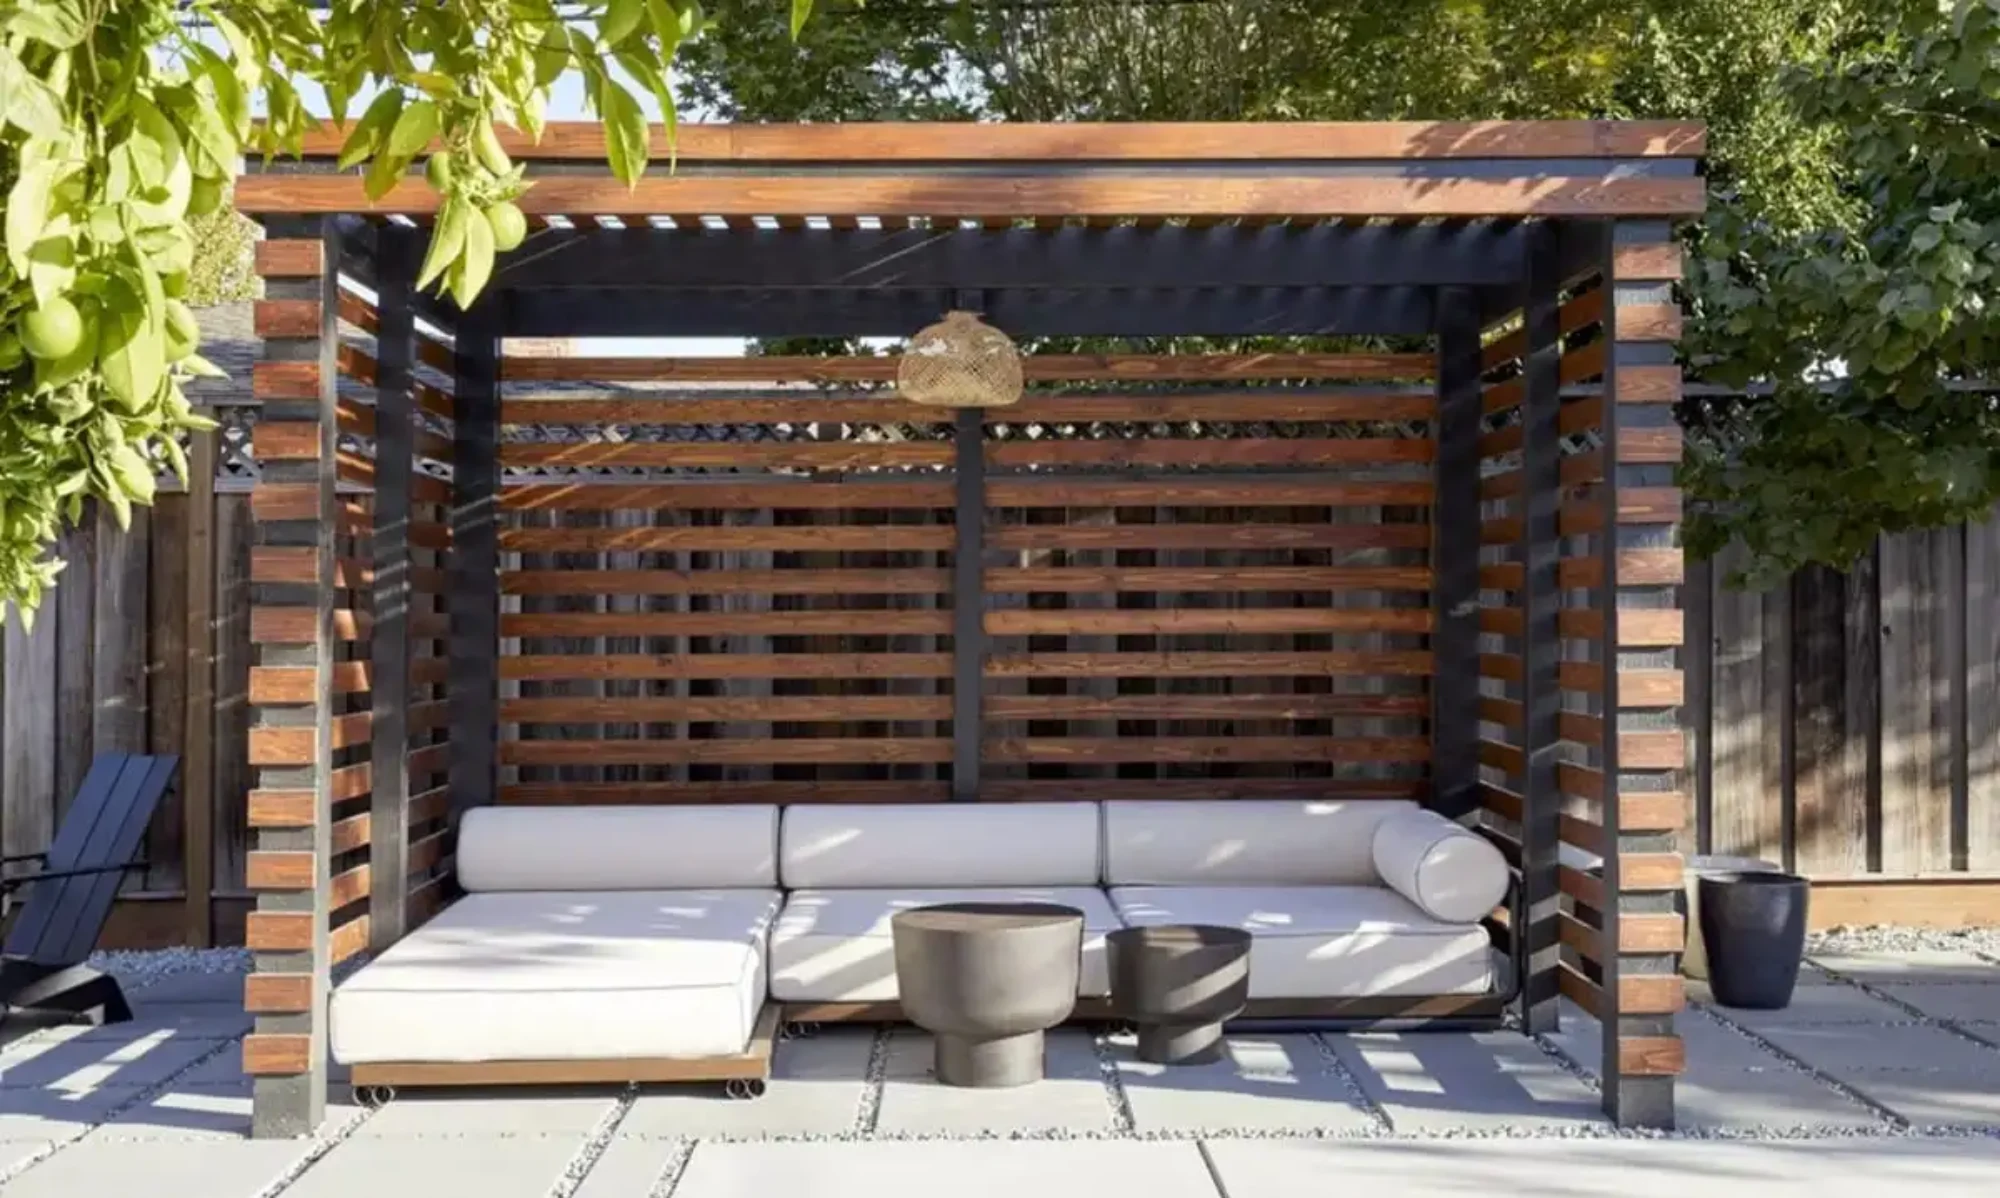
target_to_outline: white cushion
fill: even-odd
[[[962,803],[887,805],[795,805],[785,809],[781,835],[780,875],[785,888],[853,888],[1093,886],[1099,879],[1099,824],[1096,804],[1087,803]]]
[[[1439,921],[1471,924],[1485,918],[1504,899],[1510,878],[1506,861],[1496,847],[1477,833],[1432,811],[1418,810],[1399,813],[1380,822],[1373,841],[1373,859],[1382,881]]]
[[[791,1002],[888,1002],[899,997],[894,965],[891,917],[894,912],[937,903],[966,901],[1049,902],[1073,907],[1084,915],[1084,939],[1079,986],[1079,996],[1100,997],[1110,993],[1103,935],[1122,926],[1104,892],[1095,888],[1021,888],[917,890],[804,890],[792,892],[771,934],[771,994],[775,1000]]]
[[[470,895],[442,912],[345,981],[331,997],[331,1050],[340,1063],[683,1058],[744,1052],[766,995],[765,938],[781,898],[772,890],[666,891],[499,893]]]
[[[481,807],[467,811],[460,826],[456,852],[458,878],[467,891],[640,890],[770,888],[776,886],[777,808],[768,804],[689,807],[595,806],[535,807]]]
[[[1127,925],[1208,924],[1239,928],[1251,932],[1250,995],[1253,999],[1478,994],[1494,990],[1493,961],[1489,937],[1480,925],[1449,924],[1434,920],[1396,892],[1379,887],[1122,887],[1111,890],[1112,902]]]
[[[1373,885],[1379,882],[1371,854],[1376,824],[1389,815],[1416,808],[1402,800],[1219,800],[1109,802],[1104,804],[1106,885],[1270,886],[1275,885]]]

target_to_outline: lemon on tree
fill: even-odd
[[[84,333],[84,322],[77,308],[65,298],[56,295],[30,311],[22,323],[20,336],[22,345],[31,356],[44,361],[56,361],[74,354],[82,344]]]
[[[527,232],[526,218],[517,205],[507,201],[501,201],[485,209],[484,216],[492,229],[495,248],[500,251],[509,251],[518,247],[524,240]]]

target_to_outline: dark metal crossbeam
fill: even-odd
[[[533,237],[497,271],[498,285],[515,291],[546,287],[632,287],[716,289],[1041,288],[1045,289],[1443,285],[1481,286],[1519,284],[1524,228],[1515,222],[1453,222],[1438,225],[1189,228],[1178,227],[1035,230],[630,229],[548,230]]]

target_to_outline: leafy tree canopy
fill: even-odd
[[[47,552],[61,524],[94,497],[125,521],[132,504],[150,502],[160,466],[186,472],[176,436],[203,423],[182,392],[188,378],[217,372],[202,357],[187,299],[207,287],[228,291],[228,279],[204,276],[203,241],[230,232],[221,200],[243,152],[295,153],[312,124],[300,88],[317,84],[347,134],[341,165],[364,168],[369,193],[380,197],[418,162],[445,200],[421,275],[466,303],[487,284],[496,256],[518,242],[524,224],[512,202],[528,186],[494,134],[497,123],[539,132],[553,82],[566,72],[580,72],[588,106],[606,125],[611,169],[629,182],[646,169],[649,140],[638,92],[650,92],[672,116],[666,66],[706,22],[698,0],[322,0],[0,0],[0,330],[0,602],[31,613],[61,567]],[[811,11],[811,0],[791,0],[789,21],[794,35]]]

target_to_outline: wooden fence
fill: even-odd
[[[1966,528],[1892,536],[1848,575],[1814,568],[1773,593],[1734,592],[1720,584],[1733,559],[1690,564],[1688,607],[1691,810],[1682,846],[1689,851],[1756,855],[1809,873],[1819,884],[1817,921],[2000,922],[2000,516]],[[67,536],[61,553],[72,565],[31,629],[7,621],[0,700],[0,842],[9,855],[44,848],[94,752],[117,749],[183,753],[188,767],[148,836],[148,869],[131,880],[109,938],[123,944],[239,941],[246,907],[247,693],[252,653],[247,613],[252,531],[247,495],[224,481],[219,494],[166,493],[123,531],[106,515],[93,515]]]
[[[1733,592],[1721,584],[1736,559],[1691,564],[1688,598],[1690,750],[1694,802],[1682,842],[1691,851],[1753,855],[1804,871],[1820,883],[1815,922],[2000,923],[2000,511],[1984,522],[1951,529],[1888,536],[1849,573],[1810,568],[1770,593]]]

